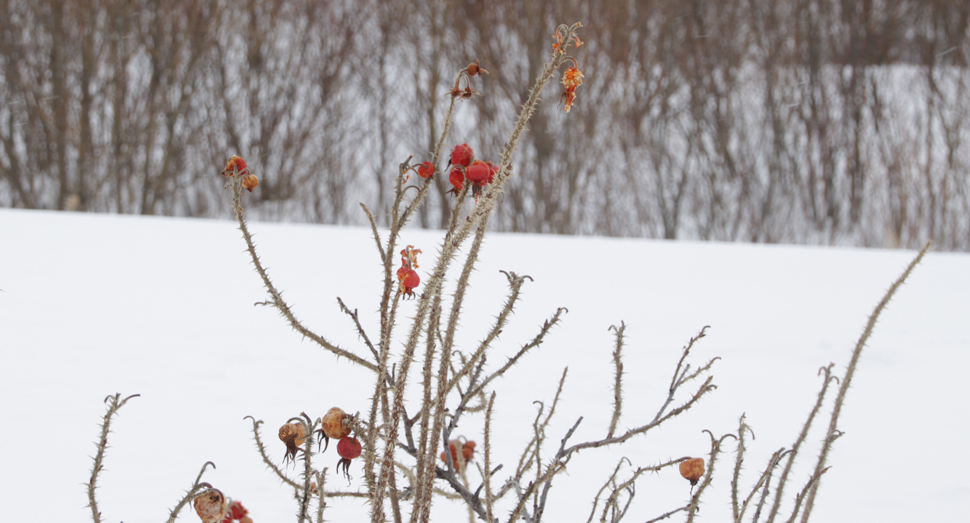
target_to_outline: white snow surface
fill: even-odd
[[[294,497],[263,464],[254,447],[248,415],[266,421],[262,433],[274,459],[283,460],[277,427],[302,411],[318,418],[333,406],[366,414],[374,374],[328,353],[292,330],[273,308],[255,306],[266,297],[234,222],[10,210],[0,210],[0,409],[1,489],[7,521],[88,520],[86,489],[106,394],[136,394],[115,419],[98,491],[105,522],[162,522],[207,460],[218,465],[203,478],[245,504],[257,523],[295,519]],[[743,467],[742,494],[748,491],[774,450],[792,445],[821,387],[817,369],[833,361],[840,376],[872,308],[916,253],[901,251],[494,234],[487,238],[461,321],[458,349],[470,351],[487,330],[507,295],[505,270],[533,276],[491,359],[492,368],[532,338],[559,306],[570,311],[541,346],[496,383],[493,462],[505,464],[493,484],[502,484],[530,435],[539,399],[549,405],[564,367],[570,368],[559,407],[547,433],[554,446],[580,415],[584,418],[572,441],[604,437],[613,408],[612,325],[626,322],[623,429],[650,421],[665,398],[670,375],[685,343],[707,324],[708,336],[697,343],[690,359],[695,366],[714,357],[714,391],[694,409],[622,447],[582,451],[552,488],[546,521],[587,521],[593,497],[622,456],[639,466],[709,452],[707,429],[718,435],[735,431],[742,413],[755,432]],[[835,444],[818,496],[814,522],[959,520],[970,497],[970,454],[966,450],[970,408],[966,386],[970,344],[970,256],[931,252],[888,306],[864,352],[838,427],[845,433]],[[310,328],[363,357],[369,354],[335,299],[359,310],[371,339],[376,339],[381,268],[371,231],[362,228],[251,223],[262,259],[295,311]],[[640,478],[627,522],[644,521],[686,503],[691,489],[674,467]],[[728,441],[698,520],[729,521],[734,443]],[[785,495],[787,507],[809,475],[832,404],[829,400],[802,452]],[[425,281],[441,238],[440,232],[408,229],[400,242],[422,248],[420,273]],[[325,515],[334,522],[369,520],[368,507],[357,499],[332,499]],[[467,513],[455,502],[438,499],[433,510],[437,521],[467,521]],[[456,434],[481,442],[482,414],[465,417]],[[328,488],[361,489],[363,469],[355,462],[352,483],[331,474]],[[337,456],[331,449],[313,462],[334,472]],[[415,314],[416,300],[401,306],[402,322]],[[189,508],[178,521],[198,521]],[[497,513],[507,519],[508,502]]]

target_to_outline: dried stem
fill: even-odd
[[[261,420],[257,420],[251,416],[246,416],[243,418],[252,420],[253,426],[252,430],[257,449],[267,467],[271,470],[286,484],[296,489],[300,489],[303,487],[288,477],[271,461],[261,440],[259,432],[259,426],[264,422]],[[308,437],[307,440],[312,439]]]
[[[136,393],[121,400],[120,393],[116,394],[107,396],[104,401],[108,406],[100,427],[101,431],[100,438],[97,444],[97,451],[94,461],[90,478],[88,484],[88,498],[89,502],[88,506],[92,512],[92,519],[94,523],[101,523],[101,515],[96,498],[97,479],[103,467],[103,461],[106,450],[108,446],[107,441],[110,428],[111,420],[124,405],[131,399],[140,395]]]
[[[373,371],[377,371],[377,366],[348,351],[336,346],[321,336],[309,330],[295,317],[289,306],[283,299],[281,294],[272,283],[257,254],[256,249],[244,218],[244,212],[241,201],[243,188],[238,176],[230,176],[230,183],[233,195],[233,208],[241,231],[256,270],[260,276],[271,299],[269,302],[264,302],[276,307],[287,320],[293,329],[305,337],[309,338],[325,349]]]
[[[493,497],[491,487],[491,424],[493,409],[496,393],[492,392],[489,399],[485,415],[485,423],[483,437],[484,470],[483,479],[485,498],[486,517],[485,522],[492,523],[496,520],[493,517]]]
[[[697,490],[692,496],[688,508],[688,516],[685,522],[691,523],[694,517],[699,510],[699,503],[704,490],[709,486],[712,480],[716,462],[723,443],[728,437],[738,439],[734,434],[727,434],[716,440],[710,431],[704,430],[711,438],[712,449],[709,455],[708,466],[704,479]]]
[[[832,381],[838,381],[838,378],[830,374],[835,363],[830,363],[829,365],[820,369],[819,374],[825,373],[822,387],[819,393],[815,404],[802,428],[801,432],[788,455],[788,460],[777,485],[772,506],[767,519],[768,523],[773,523],[780,508],[783,497],[784,490],[792,467],[800,449],[808,434],[817,413],[821,410],[828,387]]]
[[[880,315],[889,302],[930,248],[931,243],[927,242],[898,278],[893,283],[879,302],[870,316],[862,334],[857,342],[835,400],[826,436],[816,464],[812,483],[805,502],[805,507],[801,522],[806,523],[809,519],[813,507],[818,485],[818,480],[826,467],[827,458],[833,442],[842,434],[837,428],[838,422],[847,392],[854,376],[862,351],[870,336]]]
[[[622,411],[622,380],[623,366],[621,353],[624,339],[625,323],[621,322],[620,327],[612,326],[609,328],[615,331],[616,339],[616,347],[613,353],[613,358],[615,369],[614,398],[614,409],[607,436],[607,438],[613,437]]]
[[[215,464],[210,461],[204,464],[201,469],[191,488],[187,491],[185,495],[170,512],[170,515],[167,523],[174,523],[179,513],[186,504],[196,496],[196,494],[204,488],[212,488],[210,484],[200,481],[207,467],[210,466],[214,469],[216,468]]]

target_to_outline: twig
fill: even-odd
[[[191,500],[192,500],[199,491],[204,488],[212,488],[210,484],[200,481],[207,467],[211,465],[214,469],[216,468],[215,464],[208,460],[202,467],[191,488],[187,491],[185,495],[170,512],[170,515],[167,523],[174,523],[181,509]]]
[[[373,355],[376,361],[379,361],[380,357],[377,351],[369,339],[359,320],[358,311],[355,309],[352,313],[344,303],[341,298],[338,297],[337,299],[341,309],[344,312],[353,319],[359,334]]]
[[[621,322],[619,327],[611,326],[610,329],[615,331],[616,339],[616,347],[613,353],[613,358],[615,369],[614,398],[614,409],[607,436],[607,438],[613,437],[615,431],[622,411],[622,382],[623,366],[621,353],[624,339],[625,323]]]
[[[131,399],[140,395],[135,394],[120,400],[120,392],[112,396],[110,395],[105,398],[104,402],[108,404],[108,408],[103,418],[101,425],[101,433],[100,438],[97,444],[97,451],[94,461],[90,478],[88,484],[88,495],[89,503],[88,505],[92,512],[92,518],[94,523],[101,523],[101,513],[98,507],[96,497],[97,479],[103,467],[103,460],[107,446],[107,440],[110,429],[111,420],[124,405]]]
[[[842,381],[834,404],[827,433],[816,464],[814,477],[820,477],[822,472],[826,467],[827,457],[833,443],[840,433],[837,428],[838,421],[845,398],[853,377],[863,349],[873,331],[878,318],[889,302],[930,248],[932,242],[927,242],[898,278],[893,283],[879,302],[870,316],[864,330],[857,343]],[[807,523],[813,507],[818,485],[816,480],[812,485],[805,502],[804,512],[801,519],[802,523]]]
[[[784,490],[791,470],[801,446],[805,440],[817,414],[821,410],[828,387],[832,381],[838,381],[838,378],[830,374],[835,363],[830,363],[828,366],[820,368],[819,374],[824,374],[824,378],[822,387],[817,397],[816,402],[805,423],[788,456],[788,460],[777,485],[772,506],[767,519],[767,523],[773,523],[780,508],[783,497]]]
[[[244,213],[241,202],[242,192],[242,186],[238,176],[232,176],[230,182],[233,195],[233,206],[235,214],[256,271],[260,276],[271,299],[268,303],[277,308],[290,324],[292,328],[305,337],[309,338],[325,349],[373,371],[377,371],[377,366],[363,359],[356,355],[333,344],[321,336],[309,330],[295,317],[292,311],[270,279],[257,254],[256,249],[244,218]]]
[[[259,432],[259,425],[264,422],[261,420],[257,420],[251,416],[245,416],[244,419],[250,419],[253,423],[253,433],[258,452],[269,469],[273,471],[283,482],[295,489],[300,489],[303,487],[288,477],[271,461],[261,440]],[[308,440],[313,438],[307,437]]]

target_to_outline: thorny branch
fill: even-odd
[[[97,446],[97,450],[87,488],[89,504],[88,505],[92,512],[92,518],[95,523],[100,523],[101,519],[101,514],[97,502],[95,493],[97,488],[97,479],[103,467],[103,460],[107,446],[108,435],[110,431],[111,420],[124,405],[131,399],[140,395],[136,393],[121,400],[120,392],[112,396],[110,395],[105,398],[104,403],[108,404],[108,408],[104,416],[100,427],[101,431],[100,437]]]
[[[191,500],[204,488],[212,488],[212,486],[208,483],[200,481],[207,467],[211,465],[214,470],[216,465],[210,461],[204,464],[192,485],[185,495],[170,512],[170,515],[167,523],[174,523],[176,520],[179,513],[186,504]]]

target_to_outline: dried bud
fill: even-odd
[[[253,523],[253,520],[247,516],[239,520],[239,523]]]
[[[250,192],[252,192],[254,188],[258,185],[258,180],[256,176],[252,174],[249,174],[242,178],[242,186]]]
[[[201,520],[205,523],[213,523],[222,520],[226,514],[227,510],[227,504],[225,496],[218,489],[208,489],[194,498],[194,507]]]
[[[705,473],[705,463],[703,458],[693,458],[681,462],[679,466],[680,472],[684,478],[689,480],[693,487],[698,481]]]

